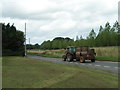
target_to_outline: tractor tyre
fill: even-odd
[[[80,62],[83,63],[85,62],[85,58],[82,56],[80,56]]]
[[[73,60],[73,59],[72,55],[67,55],[67,61],[69,62]]]
[[[65,55],[63,55],[62,58],[63,61],[67,61],[65,60],[67,59]]]

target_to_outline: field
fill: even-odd
[[[58,50],[31,50],[27,52],[28,54],[41,56],[48,57],[61,58],[62,56],[65,52],[65,50],[64,49],[60,49]]]
[[[117,53],[119,53],[118,48],[120,48],[120,45],[119,47],[115,46],[110,46],[112,47],[92,47],[95,49],[96,55],[96,59],[99,60],[115,61],[120,61],[120,56],[118,59],[119,54]],[[28,54],[42,56],[46,57],[50,57],[61,58],[65,51],[64,49],[59,49],[61,50],[34,50],[28,51]]]
[[[96,56],[97,59],[99,60],[103,60],[116,61],[120,61],[120,56],[119,55],[120,51],[119,50],[120,46],[110,46],[108,47],[92,47],[94,48],[97,55]]]
[[[97,56],[101,56],[106,57],[104,56],[109,57],[118,57],[119,53],[118,55],[119,51],[118,53],[118,48],[120,48],[120,46],[110,46],[108,47],[93,47],[95,50],[97,54]]]
[[[113,75],[110,73],[102,71],[93,70],[86,68],[81,67],[81,68],[76,67],[52,63],[53,62],[48,62],[40,60],[27,58],[25,57],[3,57],[3,62],[2,60],[3,65],[2,70],[3,68],[3,79],[2,84],[3,82],[3,88],[117,88],[118,86],[118,77]]]

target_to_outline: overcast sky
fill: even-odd
[[[47,40],[51,40],[56,37],[66,37],[75,38],[77,35],[80,36],[82,35],[84,38],[88,35],[92,28],[98,33],[98,29],[100,25],[104,26],[106,22],[110,22],[111,26],[112,26],[115,21],[118,20],[118,1],[120,0],[1,0],[0,5],[0,22],[5,23],[5,24],[9,23],[12,25],[13,22],[16,27],[16,28],[22,31],[24,31],[24,27],[25,21],[27,24],[27,38],[30,38],[32,44],[39,43],[40,45],[43,41]],[[28,44],[28,39],[27,42]]]

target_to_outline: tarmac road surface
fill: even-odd
[[[81,66],[94,69],[98,69],[107,71],[116,75],[118,75],[118,72],[120,75],[120,66],[119,68],[120,62],[116,62],[106,61],[95,61],[94,63],[89,60],[86,60],[85,63],[81,63],[77,61],[68,62],[66,61],[62,61],[62,59],[60,58],[50,58],[46,57],[36,56],[27,55],[28,58],[40,59],[41,60],[47,61],[54,62],[58,64],[66,64],[76,66],[80,67],[78,66],[82,67]]]

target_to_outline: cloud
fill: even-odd
[[[24,31],[24,24],[26,21],[27,25],[27,38],[31,37],[31,43],[41,43],[45,40],[49,40],[48,39],[52,40],[53,38],[58,36],[69,37],[73,38],[77,36],[75,35],[83,35],[85,38],[93,27],[97,33],[100,25],[104,25],[107,21],[111,23],[111,25],[116,21],[118,16],[117,17],[118,0],[8,0],[2,0],[2,13],[1,22],[5,22],[6,23],[11,22],[9,23],[14,23],[17,28],[23,31]]]

